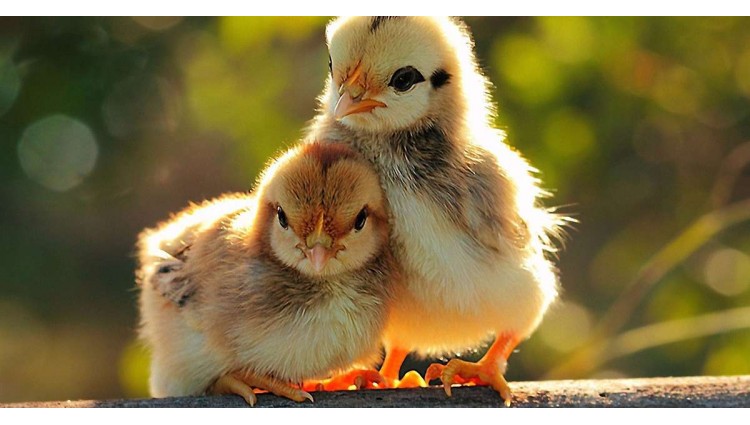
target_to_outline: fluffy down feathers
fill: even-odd
[[[499,334],[512,334],[523,340],[536,329],[549,305],[557,298],[558,284],[555,267],[545,254],[554,250],[549,238],[556,235],[564,219],[541,207],[540,199],[546,196],[527,161],[504,142],[504,134],[492,126],[494,111],[488,95],[489,82],[479,71],[473,51],[473,42],[464,24],[452,18],[415,17],[381,18],[355,17],[335,19],[326,30],[333,69],[321,98],[320,112],[311,125],[307,138],[311,140],[322,138],[348,143],[374,164],[392,211],[391,244],[405,274],[405,288],[396,297],[385,335],[385,345],[437,356],[473,348]],[[410,67],[419,72],[412,84],[396,81],[399,73]],[[364,101],[378,106],[362,111],[351,106]]]
[[[339,145],[310,144],[293,149],[271,163],[252,194],[230,194],[189,208],[153,229],[145,230],[139,237],[138,247],[141,324],[141,335],[152,350],[151,391],[155,397],[201,394],[220,376],[240,369],[294,383],[325,377],[356,365],[372,366],[379,358],[379,341],[397,272],[387,242],[388,229],[386,205],[373,170],[349,149]],[[319,271],[312,269],[303,244],[322,216],[322,230],[340,250]],[[360,230],[353,229],[358,214],[365,205],[369,216]],[[286,229],[279,217],[279,207],[286,211]]]

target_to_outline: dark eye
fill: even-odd
[[[425,80],[421,73],[411,66],[407,66],[396,71],[393,75],[389,83],[396,91],[404,92],[412,88],[416,84]]]
[[[355,231],[359,231],[363,229],[365,225],[368,216],[367,209],[365,206],[358,214],[355,220],[355,222],[354,227]]]
[[[286,215],[281,207],[277,207],[277,213],[278,219],[280,226],[284,229],[288,229],[288,223]]]
[[[330,55],[329,53],[328,62],[329,70],[332,76],[332,60]]]

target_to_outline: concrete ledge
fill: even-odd
[[[512,407],[750,407],[750,375],[745,376],[715,377],[648,378],[640,379],[552,381],[529,382],[510,382],[514,397]],[[297,403],[268,394],[259,395],[256,407],[262,408],[271,407],[378,407],[383,408],[406,407],[504,407],[498,395],[488,387],[470,387],[454,388],[453,397],[447,398],[441,386],[418,389],[346,391],[312,393],[316,403]],[[140,399],[36,402],[0,405],[0,407],[137,407],[248,407],[239,396],[201,396],[154,399]]]

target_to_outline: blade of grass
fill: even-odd
[[[684,231],[668,243],[645,264],[600,321],[588,343],[574,353],[564,362],[547,373],[545,379],[580,378],[594,370],[597,358],[603,355],[603,342],[607,340],[625,325],[640,302],[653,286],[661,280],[666,274],[688,258],[713,237],[732,226],[750,220],[750,198],[710,212],[699,218]]]
[[[600,344],[594,350],[600,354],[593,358],[593,362],[590,366],[592,370],[614,359],[627,356],[641,351],[659,346],[690,339],[725,333],[737,330],[750,328],[750,307],[742,307],[701,315],[689,318],[658,323],[627,331]]]

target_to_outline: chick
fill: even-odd
[[[558,293],[557,270],[546,254],[555,250],[549,238],[557,234],[565,219],[540,206],[540,199],[546,196],[527,161],[504,142],[504,133],[492,126],[494,109],[489,96],[489,83],[477,66],[471,37],[464,23],[451,18],[417,17],[351,17],[332,20],[327,29],[331,73],[320,99],[320,111],[311,124],[307,138],[334,140],[350,144],[374,164],[392,211],[391,244],[404,272],[405,289],[397,295],[385,332],[386,358],[380,372],[396,384],[401,364],[411,350],[423,355],[444,356],[478,347],[494,338],[493,344],[477,364],[453,358],[447,365],[433,364],[427,369],[425,379],[441,378],[447,394],[451,395],[451,384],[468,380],[491,384],[509,404],[511,392],[503,376],[510,353],[535,330]]]
[[[398,270],[386,240],[389,233],[387,204],[372,166],[345,145],[313,144],[300,145],[275,160],[261,176],[254,194],[231,194],[191,207],[153,229],[146,229],[139,237],[138,247],[141,327],[141,336],[153,352],[149,390],[157,397],[229,392],[243,396],[251,406],[256,402],[253,388],[265,390],[299,401],[312,398],[299,384],[308,379],[321,379],[354,367],[371,368],[380,360],[380,339]]]

